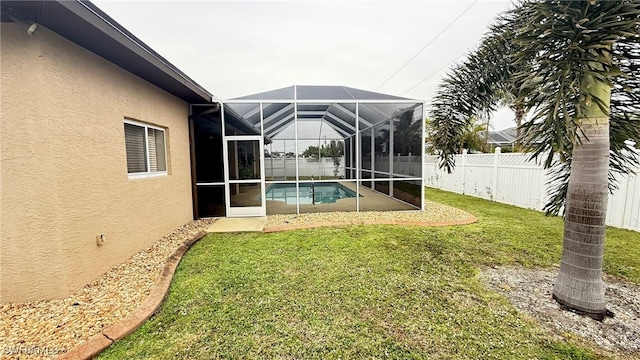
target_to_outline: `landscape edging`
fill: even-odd
[[[113,342],[122,338],[136,330],[158,310],[166,297],[175,271],[183,256],[192,245],[201,239],[206,235],[206,231],[200,231],[185,241],[169,258],[163,269],[161,274],[144,302],[122,320],[104,329],[99,333],[93,335],[90,339],[67,352],[60,355],[55,359],[62,360],[72,359],[77,360],[91,359],[110,346]]]

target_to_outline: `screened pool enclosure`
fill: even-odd
[[[257,216],[332,211],[371,211],[424,209],[424,197],[408,195],[407,187],[418,185],[423,189],[424,123],[424,103],[420,101],[340,86],[293,86],[224,101],[219,109],[210,105],[193,105],[191,118],[192,153],[194,161],[194,201],[197,217],[214,216]]]

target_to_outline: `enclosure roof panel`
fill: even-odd
[[[268,91],[231,99],[232,100],[289,100],[294,100],[294,85],[289,87],[281,88]]]
[[[251,124],[256,131],[260,132],[260,120],[263,116],[263,135],[272,138],[277,136],[295,120],[302,121],[310,120],[321,121],[346,138],[354,134],[357,129],[361,130],[374,127],[387,120],[396,123],[401,121],[401,114],[409,112],[414,117],[414,111],[421,108],[423,102],[418,100],[410,99],[342,86],[303,86],[297,85],[246,96],[225,101],[223,105],[225,109],[232,109],[239,118],[234,120],[241,120],[247,124]],[[415,116],[422,119],[422,111]]]
[[[258,101],[267,100],[292,100],[297,99],[298,101],[311,100],[336,100],[355,101],[378,100],[406,100],[410,102],[420,101],[418,100],[374,92],[343,86],[317,85],[297,85],[268,91],[227,100],[231,102],[234,100],[254,100]]]

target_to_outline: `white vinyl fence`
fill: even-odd
[[[494,154],[468,154],[456,155],[456,167],[450,175],[445,170],[437,168],[437,156],[426,156],[424,168],[425,185],[435,188],[478,197],[530,209],[541,211],[547,201],[548,179],[546,172],[540,164],[528,161],[530,154],[514,153],[501,154],[498,148]],[[607,220],[607,225],[640,231],[640,178],[636,175],[619,178],[618,189],[609,198]],[[640,169],[636,169],[636,173],[640,173]]]
[[[409,153],[409,155],[397,155],[393,156],[393,173],[398,174],[409,176],[421,177],[421,156],[416,156]],[[389,160],[388,156],[377,156],[374,165],[376,171],[389,171]],[[363,160],[363,164],[365,163],[370,164],[370,158],[364,156]]]
[[[300,177],[313,177],[317,179],[324,177],[333,177],[335,168],[332,158],[310,159],[304,158],[300,158],[298,163],[299,167],[298,169]],[[282,178],[286,177],[295,179],[296,173],[296,158],[292,157],[265,157],[265,176],[269,178]],[[337,170],[337,176],[345,176],[344,159],[343,157]]]
[[[319,178],[326,177],[333,177],[335,168],[332,158],[321,158],[321,160],[309,158],[299,158],[299,176]],[[269,178],[282,178],[286,176],[288,178],[295,178],[295,170],[296,158],[292,157],[265,157],[265,175]],[[402,156],[398,155],[393,157],[393,173],[408,176],[420,177],[421,171],[421,167],[420,156]],[[390,163],[388,157],[375,157],[374,171],[389,172]],[[371,157],[363,157],[362,170],[366,172],[371,170]],[[340,165],[337,170],[337,176],[345,176],[345,160],[343,156],[340,161]]]

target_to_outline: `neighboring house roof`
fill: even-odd
[[[260,102],[264,103],[262,114],[264,118],[264,135],[271,138],[277,135],[291,124],[295,116],[299,119],[322,120],[344,137],[348,137],[356,129],[355,118],[356,109],[355,102],[361,101],[358,111],[361,123],[368,127],[383,120],[394,118],[399,110],[408,111],[423,105],[423,101],[341,86],[319,86],[297,85],[241,97],[225,101],[225,117],[229,108],[233,109],[232,121],[245,123],[253,127],[258,134],[260,127]],[[294,99],[300,102],[294,110]],[[245,103],[234,103],[234,100],[240,100]],[[246,103],[248,100],[255,100],[255,103]],[[376,103],[366,103],[372,100]]]
[[[517,132],[515,127],[510,128],[498,131],[489,131],[489,144],[496,146],[512,145],[516,142],[517,136]],[[480,135],[484,138],[484,133]]]
[[[168,92],[190,103],[211,103],[214,96],[169,62],[92,3],[88,1],[2,1],[1,3],[2,9],[2,22],[11,22],[16,18],[40,24],[79,45]]]

